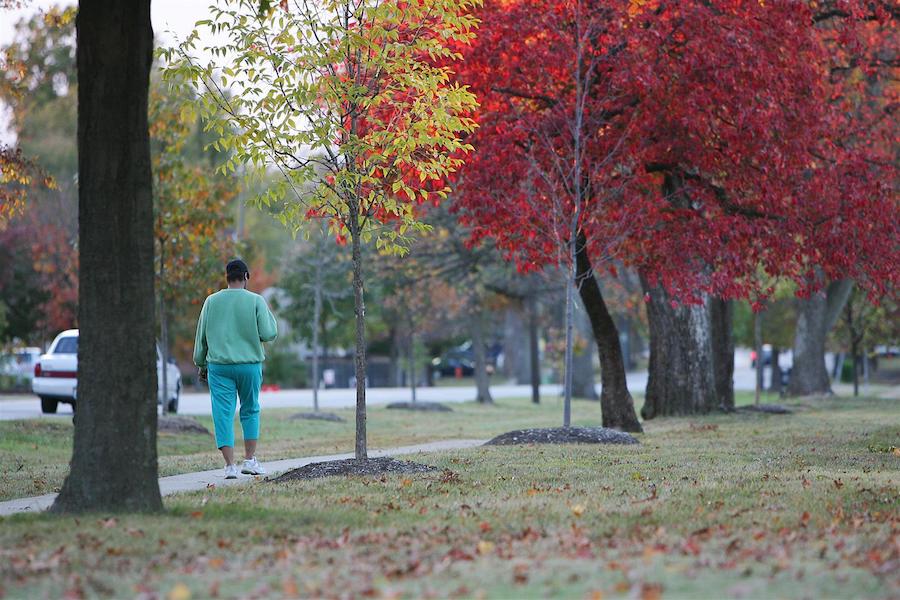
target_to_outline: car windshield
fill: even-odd
[[[60,338],[54,350],[54,354],[77,354],[78,346],[78,337],[72,336]]]

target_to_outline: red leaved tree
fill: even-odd
[[[604,375],[604,424],[621,427],[628,424],[607,416],[607,407],[630,405],[615,327],[597,328],[605,306],[594,284],[593,269],[606,268],[614,257],[642,272],[651,302],[651,326],[655,315],[681,323],[681,331],[698,333],[665,349],[693,369],[678,388],[650,383],[645,415],[705,412],[723,403],[714,349],[723,342],[710,333],[710,322],[718,318],[709,296],[763,298],[769,291],[762,275],[793,278],[809,293],[820,283],[809,276],[817,269],[857,277],[875,291],[896,283],[896,259],[867,260],[871,245],[895,239],[895,227],[881,227],[870,240],[865,216],[886,207],[896,211],[883,184],[871,180],[867,171],[850,178],[866,159],[838,148],[842,124],[833,118],[826,68],[828,54],[807,6],[787,1],[643,2],[526,0],[485,6],[481,34],[467,65],[484,108],[475,142],[478,160],[464,172],[464,192],[457,203],[478,236],[493,236],[527,269],[558,261],[560,244],[575,248],[579,290],[594,324]],[[559,201],[572,190],[529,175],[528,168],[542,172],[557,170],[567,164],[569,182],[577,171],[582,205]],[[557,130],[567,150],[538,153],[533,150],[544,129]],[[580,89],[589,91],[590,100],[582,103],[590,128],[572,129],[577,117],[557,117],[577,104]],[[586,52],[580,46],[578,14],[598,23]],[[603,66],[582,82],[585,58],[600,55]],[[559,210],[575,222],[575,235],[554,225]],[[854,203],[854,215],[837,218],[830,207]],[[679,314],[669,314],[681,301],[694,306]],[[608,390],[609,371],[624,385]],[[571,139],[575,131],[584,138],[577,144]],[[670,361],[661,372],[680,366]]]

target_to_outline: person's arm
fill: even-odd
[[[264,298],[257,296],[256,313],[257,323],[260,341],[265,342],[270,342],[276,339],[277,335],[277,323],[275,317],[271,312]]]
[[[196,331],[193,358],[195,365],[202,370],[206,370],[207,362],[208,346],[206,336],[206,323],[207,307],[208,297],[202,307]]]

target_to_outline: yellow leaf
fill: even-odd
[[[167,596],[167,600],[189,600],[192,596],[190,589],[183,583],[179,582],[171,589]]]
[[[477,550],[480,555],[486,555],[494,551],[495,543],[485,540],[478,541]]]
[[[575,517],[581,517],[585,510],[584,506],[580,504],[577,504],[571,507],[571,511]]]

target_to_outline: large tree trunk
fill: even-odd
[[[573,358],[573,397],[591,400],[600,400],[596,390],[593,357],[593,344],[590,343],[592,335],[590,322],[582,306],[576,306],[575,319],[575,325],[579,340],[584,340],[588,343],[579,343]]]
[[[712,337],[715,387],[719,408],[725,411],[734,410],[735,404],[733,379],[734,367],[733,309],[733,301],[714,298],[710,302],[710,316],[712,328]]]
[[[642,285],[649,299],[647,309],[650,337],[650,355],[646,396],[641,415],[645,420],[660,416],[704,414],[718,406],[713,353],[713,339],[711,323],[710,299],[705,296],[702,305],[672,305],[672,299],[662,287],[649,285],[642,277]]]
[[[476,308],[471,318],[471,331],[473,347],[473,353],[476,387],[476,401],[480,403],[493,403],[493,399],[490,391],[489,376],[487,370],[487,361],[484,334],[484,316],[480,309]]]
[[[580,237],[578,243],[576,284],[590,321],[594,338],[597,344],[601,367],[601,409],[603,426],[631,432],[642,432],[642,428],[635,412],[633,400],[628,390],[623,358],[618,331],[604,301],[588,255],[585,240]]]
[[[79,306],[78,407],[70,472],[53,507],[54,512],[155,511],[162,509],[158,480],[156,437],[157,372],[155,343],[153,205],[148,123],[148,90],[153,42],[149,1],[81,0],[77,19],[79,210]]]
[[[353,285],[354,295],[355,327],[355,367],[356,389],[356,426],[355,457],[359,460],[367,460],[366,409],[366,369],[367,355],[365,324],[365,311],[362,263],[361,235],[357,201],[353,198],[350,203],[350,229],[352,248]]]
[[[849,296],[853,284],[851,280],[843,280],[830,283],[824,292],[817,293],[805,300],[797,300],[797,309],[798,315],[793,353],[793,364],[788,385],[787,393],[792,396],[799,396],[831,393],[830,382],[824,359],[826,341],[828,333],[834,325]]]

